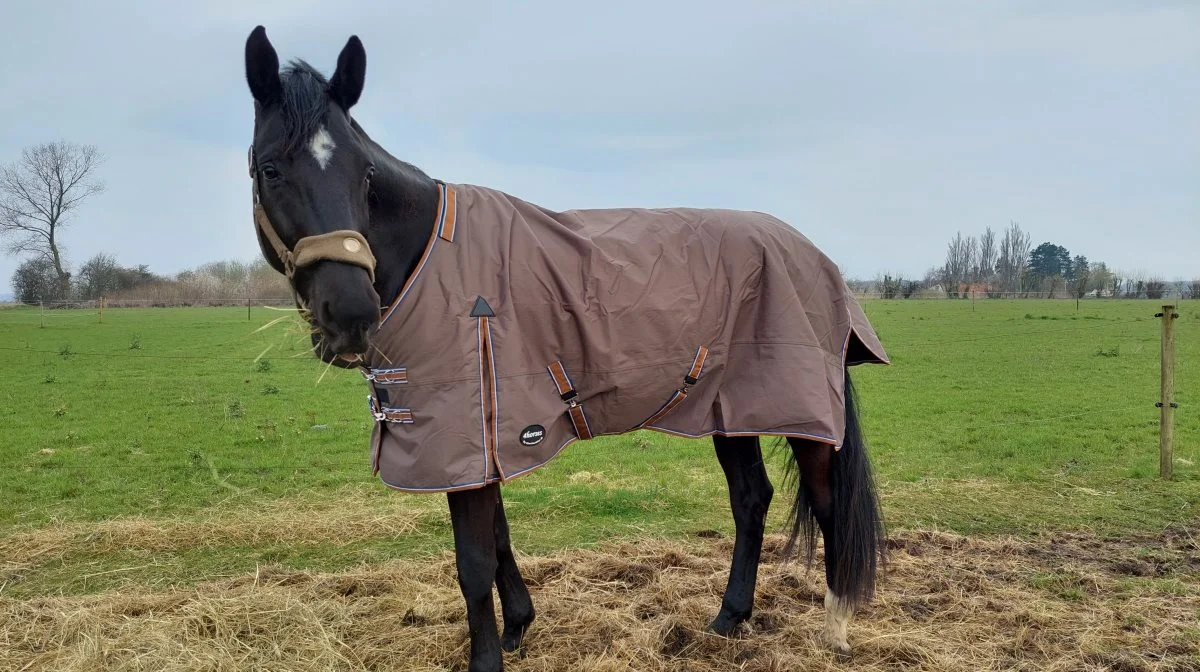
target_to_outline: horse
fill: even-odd
[[[765,469],[760,437],[773,436],[790,446],[786,555],[803,545],[811,566],[818,528],[825,546],[825,641],[836,655],[849,659],[848,625],[857,608],[873,599],[886,554],[885,531],[850,374],[851,363],[888,361],[835,267],[788,227],[765,215],[704,210],[626,210],[554,212],[486,188],[449,184],[394,156],[370,137],[351,113],[365,87],[366,52],[356,34],[347,39],[329,78],[301,59],[282,67],[262,25],[253,28],[245,44],[245,76],[254,104],[254,131],[248,154],[257,241],[265,260],[288,279],[301,314],[311,325],[314,356],[330,365],[363,371],[372,391],[372,467],[398,490],[446,493],[452,525],[458,583],[465,603],[472,672],[503,670],[503,652],[521,651],[536,610],[514,557],[500,486],[539,465],[575,440],[645,428],[690,436],[710,436],[727,484],[736,537],[725,592],[708,631],[730,637],[752,614],[765,522],[775,491]],[[590,372],[598,355],[555,343],[560,353],[510,376],[512,359],[542,357],[537,342],[566,334],[591,343],[637,327],[633,337],[611,343],[614,359],[669,346],[673,354],[647,365],[613,367],[613,378]],[[394,407],[421,370],[446,360],[466,373],[444,384],[430,379],[425,410]],[[725,326],[734,338],[695,347],[687,334],[705,331],[699,315],[741,315],[769,292],[780,303]],[[735,431],[730,428],[812,398],[837,412],[815,419],[762,420],[760,430]],[[741,329],[779,330],[765,315],[783,311],[811,334],[764,337],[752,348],[736,338]],[[523,271],[532,261],[513,262],[500,272],[479,267],[511,241],[504,254],[551,257],[548,271]],[[685,326],[660,324],[702,284],[711,295]],[[810,353],[821,361],[801,376],[780,353]],[[659,394],[667,401],[644,422],[612,419],[647,412]],[[525,321],[520,311],[542,304],[557,305],[555,312]],[[439,300],[465,297],[461,313],[443,314]],[[829,352],[785,341],[826,338]],[[517,433],[513,410],[539,418]],[[614,242],[596,231],[620,228],[628,239]],[[680,250],[692,255],[686,265],[661,260]],[[498,631],[492,589],[498,592],[504,628]],[[676,293],[647,290],[651,281],[672,284]],[[411,366],[388,366],[391,354],[415,360]],[[790,287],[788,279],[804,274],[814,286]],[[654,302],[654,314],[644,320],[634,308]],[[506,277],[502,289],[484,285],[497,275]],[[466,413],[437,397],[472,405]],[[467,475],[442,474],[461,462]],[[827,320],[824,333],[804,320]],[[447,267],[458,252],[472,260]],[[468,361],[456,362],[460,340]],[[461,452],[446,436],[469,446]],[[393,484],[413,473],[411,484]]]

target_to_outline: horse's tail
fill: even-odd
[[[847,366],[844,376],[845,435],[841,448],[832,454],[829,470],[829,482],[832,495],[832,534],[825,554],[833,551],[837,559],[827,577],[830,589],[851,608],[870,601],[874,597],[877,570],[884,567],[886,534],[880,509],[873,474],[857,412],[857,401]],[[815,544],[816,524],[811,496],[801,477],[795,479],[795,498],[789,518],[790,533],[786,549],[788,555],[803,534],[807,551],[807,562],[811,565]],[[798,454],[793,450],[793,461],[788,470],[799,472]]]

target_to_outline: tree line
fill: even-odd
[[[163,305],[183,305],[251,298],[265,299],[291,297],[286,281],[262,259],[249,263],[234,261],[213,262],[170,276],[155,274],[146,265],[122,266],[110,253],[97,253],[72,273],[63,244],[63,233],[87,198],[103,193],[106,186],[95,176],[104,159],[95,146],[58,141],[26,147],[17,161],[0,167],[0,236],[10,254],[28,255],[10,278],[16,299],[24,303],[85,301],[102,298],[147,300]]]
[[[248,263],[233,261],[215,262],[168,277],[153,273],[146,265],[121,266],[112,255],[99,252],[72,273],[63,248],[63,232],[84,201],[106,189],[96,174],[104,159],[95,146],[58,141],[29,146],[13,164],[0,166],[0,236],[10,254],[30,255],[11,277],[16,299],[26,303],[92,300],[102,297],[147,300],[166,306],[252,298],[267,299],[291,297],[286,281],[261,259]],[[854,290],[877,292],[885,298],[907,298],[934,293],[952,298],[1016,296],[1098,296],[1159,299],[1174,291],[1181,297],[1200,298],[1200,281],[1168,283],[1159,277],[1119,273],[1080,254],[1072,255],[1066,247],[1045,241],[1034,248],[1030,234],[1013,222],[999,234],[989,226],[979,237],[957,233],[948,245],[942,265],[930,269],[921,280],[886,273],[871,283],[848,280]]]
[[[171,275],[152,273],[146,265],[123,266],[110,254],[98,253],[82,265],[65,287],[59,280],[54,267],[43,258],[37,257],[24,261],[13,274],[12,284],[16,300],[27,304],[88,301],[105,298],[112,302],[137,301],[162,306],[208,305],[223,303],[239,303],[248,298],[260,300],[286,300],[292,296],[285,279],[263,259],[247,262],[233,260],[212,262]]]
[[[928,270],[922,280],[906,279],[901,275],[883,274],[872,283],[857,283],[856,291],[877,292],[884,298],[910,298],[917,295],[937,294],[952,298],[1047,297],[1099,297],[1160,299],[1170,295],[1186,298],[1200,298],[1200,280],[1168,282],[1161,277],[1139,273],[1124,273],[1111,269],[1104,261],[1091,261],[1083,254],[1072,254],[1065,246],[1048,241],[1033,246],[1032,237],[1014,221],[998,235],[990,226],[978,237],[958,233],[948,243],[943,263]]]

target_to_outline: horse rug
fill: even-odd
[[[370,389],[372,469],[386,485],[404,491],[445,492],[509,481],[543,466],[574,441],[644,429],[687,437],[719,435],[774,435],[806,438],[840,447],[844,431],[844,366],[890,360],[835,264],[794,228],[765,213],[714,209],[601,209],[553,211],[494,189],[440,182],[437,222],[414,271],[384,314],[363,368]]]

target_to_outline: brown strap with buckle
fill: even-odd
[[[406,384],[408,381],[407,368],[393,368],[391,369],[369,369],[364,371],[364,375],[368,380],[378,384],[387,385]]]
[[[574,388],[561,363],[556,360],[547,367],[563,401],[568,404],[568,411],[578,437],[583,440],[589,440],[593,436],[587,422],[582,406],[578,400],[578,393]]]
[[[411,410],[407,409],[397,409],[384,407],[380,407],[376,414],[376,419],[381,421],[404,424],[412,424],[414,420]]]
[[[708,349],[702,346],[698,350],[692,365],[684,378],[684,383],[660,409],[639,426],[646,427],[659,421],[687,398],[688,390],[697,383],[705,360],[708,354]]]

